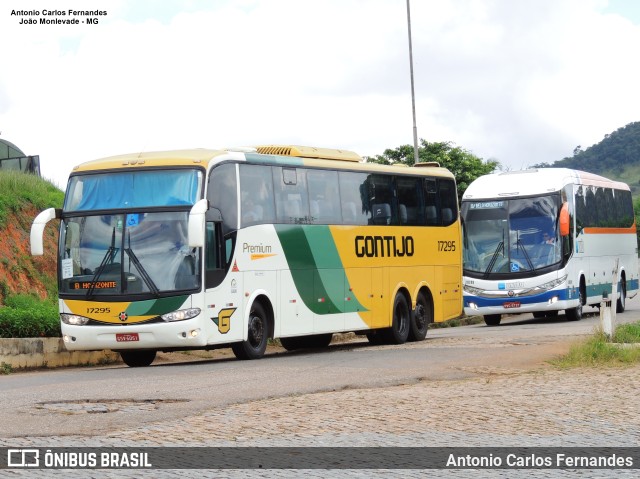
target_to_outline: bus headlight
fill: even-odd
[[[73,314],[61,313],[60,316],[63,323],[70,325],[85,325],[89,322],[89,318]]]
[[[536,293],[547,291],[552,289],[566,282],[568,275],[565,275],[560,278],[557,279],[532,288],[532,290]]]
[[[190,309],[180,310],[176,311],[162,315],[161,316],[162,319],[167,322],[172,322],[185,320],[194,318],[200,314],[201,310],[200,308],[188,308]]]

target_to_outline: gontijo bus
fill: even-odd
[[[328,346],[333,333],[351,331],[368,334],[370,341],[398,343],[424,339],[430,322],[454,318],[462,312],[461,269],[461,235],[454,178],[448,170],[431,164],[406,168],[363,163],[358,155],[348,151],[291,146],[267,146],[253,149],[172,151],[126,155],[84,163],[70,173],[63,209],[43,211],[34,221],[31,232],[32,254],[43,254],[43,228],[50,219],[59,218],[59,301],[62,333],[66,347],[71,350],[111,349],[119,352],[128,366],[149,366],[158,351],[209,349],[230,346],[238,358],[251,359],[262,357],[269,338],[279,338],[286,349]]]
[[[638,250],[635,220],[630,190],[626,184],[585,172],[559,168],[545,168],[495,174],[478,178],[466,190],[462,198],[464,299],[465,312],[470,315],[483,315],[487,325],[499,325],[502,314],[531,312],[537,317],[557,315],[563,309],[569,320],[580,320],[584,305],[597,305],[612,293],[613,270],[618,261],[617,312],[624,311],[627,297],[633,297],[638,292]]]

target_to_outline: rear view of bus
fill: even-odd
[[[617,312],[624,312],[626,299],[635,295],[638,289],[637,237],[631,194],[628,185],[585,172],[558,168],[546,168],[489,175],[476,179],[466,191],[462,199],[463,244],[464,306],[466,315],[483,315],[487,325],[499,325],[504,314],[533,313],[534,317],[555,316],[563,309],[568,320],[581,320],[584,305],[598,305],[613,292],[613,280],[617,277]]]

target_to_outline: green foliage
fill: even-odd
[[[640,347],[623,347],[627,344],[640,343],[640,323],[622,325],[617,328],[613,341],[609,340],[603,332],[599,331],[585,341],[572,347],[567,355],[551,363],[561,368],[578,367],[611,366],[618,366],[634,364],[640,362]]]
[[[0,338],[9,338],[50,337],[60,337],[61,335],[58,307],[57,303],[53,301],[44,301],[34,295],[21,294],[7,297],[5,300],[6,307],[0,307]]]
[[[421,138],[418,150],[419,162],[438,162],[441,166],[450,170],[455,175],[459,196],[460,198],[471,182],[480,176],[491,173],[501,165],[497,161],[491,160],[484,161],[463,148],[455,146],[452,142],[436,142],[430,143]],[[383,154],[364,158],[369,162],[383,164],[390,164],[399,163],[411,166],[415,163],[414,156],[414,147],[410,145],[403,145],[394,149],[386,149]]]
[[[35,175],[17,171],[0,171],[0,227],[4,226],[9,213],[18,211],[31,204],[39,211],[50,207],[61,208],[63,203],[64,193],[50,182]]]
[[[13,371],[11,364],[8,364],[4,362],[3,361],[0,365],[0,375],[7,375],[12,373]]]
[[[613,170],[620,171],[628,165],[636,165],[640,156],[640,122],[632,122],[612,133],[606,135],[602,141],[584,150],[579,146],[575,148],[572,157],[567,157],[554,163],[553,167],[564,167],[583,170],[606,176],[605,172]]]

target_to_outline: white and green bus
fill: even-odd
[[[455,180],[449,171],[431,163],[409,168],[365,163],[354,152],[294,146],[267,146],[232,150],[187,150],[124,155],[88,162],[72,169],[62,210],[44,210],[33,222],[31,234],[32,254],[43,254],[43,232],[48,220],[59,218],[59,302],[63,339],[68,350],[115,350],[129,366],[147,366],[153,362],[156,352],[230,347],[239,359],[255,359],[263,356],[269,338],[279,338],[285,349],[328,346],[334,332],[365,333],[372,343],[400,343],[424,339],[430,322],[457,318],[462,312],[462,265],[461,236]]]

